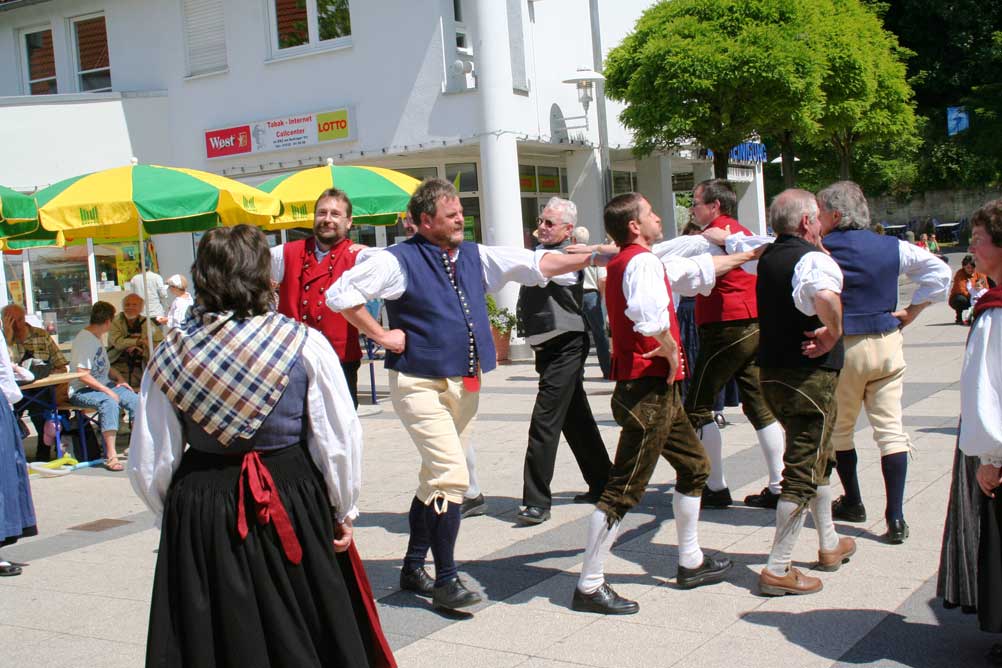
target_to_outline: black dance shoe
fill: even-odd
[[[774,509],[777,507],[780,495],[771,491],[767,486],[759,493],[746,496],[744,502],[746,506],[759,508]]]
[[[576,588],[572,600],[571,608],[576,611],[613,615],[620,615],[635,614],[640,610],[637,602],[621,597],[609,585],[604,583],[596,591],[590,594],[585,594]]]
[[[516,514],[516,518],[521,524],[535,525],[540,524],[550,519],[551,514],[549,509],[535,506],[527,506]]]
[[[701,498],[701,508],[712,509],[723,509],[729,507],[733,502],[729,488],[726,487],[720,490],[712,490],[708,487],[704,487]]]
[[[716,583],[722,581],[726,573],[732,568],[733,564],[728,558],[716,559],[709,556],[704,556],[703,564],[695,568],[686,568],[679,565],[676,580],[678,586],[683,589],[689,589],[704,585]]]
[[[908,523],[903,519],[893,519],[887,521],[887,532],[884,536],[889,544],[902,544],[908,538],[910,533]]]
[[[589,492],[573,496],[573,503],[578,504],[588,504],[595,505],[600,499],[602,492]]]
[[[432,602],[434,607],[452,610],[473,606],[482,602],[482,597],[477,593],[467,588],[457,575],[441,585],[433,587]]]
[[[480,494],[476,497],[470,498],[464,498],[461,507],[461,517],[465,519],[471,517],[485,515],[487,510],[484,494]]]
[[[863,503],[849,504],[844,495],[832,502],[832,511],[833,519],[842,521],[858,523],[866,521],[866,511]]]
[[[403,568],[400,573],[399,585],[401,590],[410,591],[423,596],[432,596],[434,588],[434,580],[431,578],[423,567],[409,569]]]

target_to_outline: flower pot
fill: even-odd
[[[511,331],[502,333],[492,326],[491,330],[496,351],[496,358],[498,363],[506,363],[510,361],[510,345]]]

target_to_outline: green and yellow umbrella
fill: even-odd
[[[37,227],[37,208],[34,198],[0,185],[0,237],[14,236],[34,231]]]
[[[130,237],[138,235],[198,231],[217,226],[244,223],[262,226],[283,212],[279,198],[232,179],[196,170],[134,163],[129,166],[108,169],[60,181],[36,193],[39,220],[45,231],[62,233],[68,241],[81,238],[104,237]]]
[[[363,166],[335,166],[329,158],[326,166],[307,169],[287,175],[276,177],[258,185],[260,189],[277,197],[285,204],[285,211],[267,228],[274,229],[312,226],[315,200],[323,190],[335,187],[345,192],[351,201],[354,223],[376,225],[391,225],[395,223],[399,214],[405,211],[411,195],[420,183],[417,179],[391,169]]]

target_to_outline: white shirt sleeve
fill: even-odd
[[[355,263],[356,266],[372,258],[376,254],[385,250],[385,248],[379,247],[367,247],[357,252]]]
[[[331,506],[336,509],[337,520],[341,522],[347,517],[353,519],[358,515],[357,504],[361,489],[362,455],[362,430],[336,353],[319,331],[311,329],[302,354],[309,380],[308,395],[309,428],[307,442],[311,458],[323,476],[327,489]]]
[[[272,280],[280,283],[284,278],[284,244],[279,244],[269,249],[271,260],[271,268]]]
[[[507,283],[512,281],[531,287],[544,287],[549,280],[539,271],[539,261],[546,253],[555,251],[540,250],[534,251],[520,248],[478,245],[485,284],[487,292],[497,292]],[[562,275],[574,277],[571,283],[576,282],[576,273]],[[557,281],[561,286],[570,284]]]
[[[634,331],[646,336],[651,336],[670,328],[670,313],[668,309],[672,308],[667,290],[664,286],[665,268],[661,261],[653,254],[641,253],[631,259],[625,268],[622,287],[627,306],[625,314],[634,324]]]
[[[809,252],[802,257],[795,267],[792,285],[794,303],[801,312],[808,316],[816,315],[814,299],[818,292],[825,290],[830,290],[838,294],[842,292],[843,278],[842,273],[836,262],[827,254],[820,252]]]
[[[899,272],[918,285],[913,295],[910,303],[917,304],[944,301],[947,297],[951,284],[952,278],[949,266],[940,259],[927,250],[903,240],[899,240]]]
[[[12,363],[6,345],[0,341],[0,390],[9,404],[13,405],[22,399],[23,395],[15,380]]]
[[[771,243],[775,241],[775,237],[763,235],[745,235],[738,232],[727,237],[725,241],[725,250],[729,254],[754,250],[763,245]]]
[[[661,260],[672,288],[673,295],[679,297],[683,296],[710,295],[715,284],[716,274],[711,254],[703,254],[692,258],[665,256]]]
[[[342,274],[326,293],[326,305],[335,312],[363,304],[372,299],[396,300],[403,295],[407,287],[407,276],[402,266],[392,253],[380,251],[372,254],[362,263],[356,262],[355,266]]]
[[[703,254],[723,254],[723,250],[701,235],[694,234],[681,236],[659,242],[651,246],[651,252],[663,261],[668,257],[693,257]]]
[[[153,382],[150,374],[144,374],[141,384],[138,406],[132,427],[127,464],[128,475],[134,491],[154,514],[156,525],[160,526],[166,495],[174,474],[180,464],[185,444],[180,420],[173,406],[159,387]]]
[[[981,314],[975,321],[969,336],[960,377],[961,403],[961,423],[959,441],[959,448],[968,456],[979,456],[984,464],[1002,466],[1002,356],[998,355],[1002,347],[1002,309],[995,308]]]

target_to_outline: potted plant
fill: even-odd
[[[516,317],[510,310],[498,306],[493,296],[487,295],[486,299],[487,311],[496,350],[497,362],[508,362],[510,358],[510,344],[511,332],[516,324]]]

